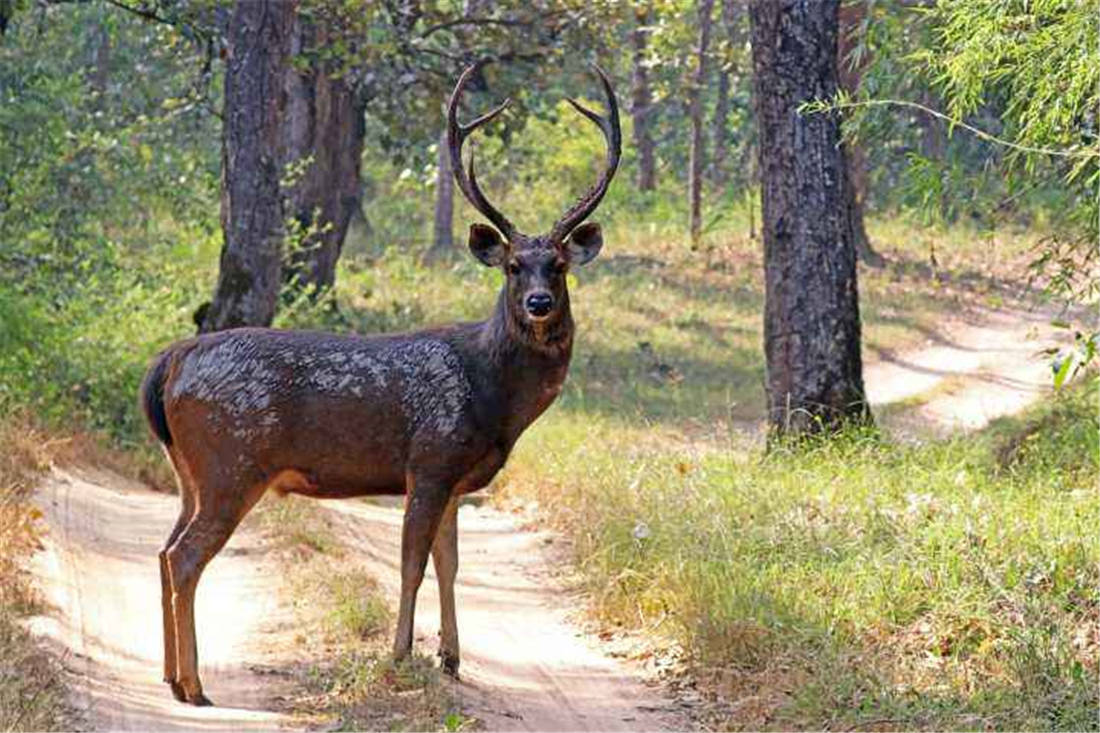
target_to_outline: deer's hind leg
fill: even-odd
[[[194,615],[194,598],[198,582],[206,565],[222,548],[245,515],[263,493],[267,485],[257,477],[210,475],[196,481],[197,510],[165,555],[172,592],[172,606],[175,630],[177,674],[174,689],[182,700],[197,705],[213,704],[203,693],[198,671],[197,646]]]
[[[164,681],[170,685],[173,693],[177,700],[184,701],[183,693],[177,682],[178,676],[176,652],[176,627],[173,606],[173,595],[167,560],[167,553],[194,515],[196,507],[193,482],[185,471],[185,467],[179,464],[171,449],[166,449],[176,474],[181,503],[180,513],[173,528],[158,555],[162,596],[162,612],[164,651]]]
[[[458,568],[457,523],[458,496],[449,501],[439,525],[431,551],[439,588],[441,623],[439,654],[443,671],[457,679],[460,657],[455,605],[454,584]]]

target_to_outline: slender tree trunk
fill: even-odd
[[[736,74],[735,60],[738,46],[742,43],[739,25],[740,17],[740,8],[737,0],[722,0],[721,13],[722,25],[725,32],[727,57],[723,61],[719,74],[719,82],[712,130],[713,148],[711,159],[711,180],[721,187],[729,178],[726,167],[726,159],[728,155],[730,100],[732,81]]]
[[[867,265],[879,267],[885,264],[884,258],[874,250],[867,234],[864,221],[864,205],[866,190],[866,163],[862,146],[857,141],[847,140],[843,145],[846,164],[849,205],[857,257]],[[839,32],[838,43],[838,79],[840,87],[851,96],[856,96],[867,62],[866,58],[856,59],[853,53],[858,45],[862,25],[866,17],[867,8],[865,0],[842,3],[838,13]]]
[[[454,205],[454,177],[448,147],[446,127],[442,126],[438,142],[436,184],[436,194],[434,212],[432,245],[425,254],[425,260],[429,262],[440,260],[453,251],[454,244],[453,229]],[[466,0],[463,4],[463,17],[467,19],[484,14],[489,0]],[[467,34],[460,32],[458,36],[463,45]]]
[[[916,117],[921,130],[920,143],[921,156],[925,159],[932,162],[938,167],[942,166],[946,155],[947,141],[943,124],[931,115],[921,112]],[[932,109],[939,109],[939,104],[932,91],[926,89],[921,92],[920,103]],[[938,192],[937,203],[939,217],[946,217],[949,209],[946,199],[945,190],[941,185]]]
[[[447,255],[454,248],[453,229],[453,215],[454,183],[445,127],[439,139],[437,155],[436,197],[435,203],[433,243],[427,254],[428,261],[437,260]]]
[[[241,326],[266,326],[272,322],[280,285],[280,260],[284,230],[284,212],[279,185],[282,158],[282,122],[285,104],[283,82],[287,67],[296,3],[277,0],[240,0],[233,9],[228,31],[228,56],[225,79],[222,217],[225,242],[221,253],[219,277],[211,305],[203,310],[201,331],[212,331]]]
[[[655,145],[652,134],[653,103],[646,65],[649,27],[653,20],[653,11],[651,1],[635,6],[635,26],[632,33],[633,55],[632,96],[633,139],[638,161],[637,184],[640,191],[655,191],[657,179],[656,170]]]
[[[287,213],[296,223],[296,241],[284,268],[283,280],[316,297],[334,284],[336,268],[351,217],[359,201],[361,157],[365,138],[364,109],[346,78],[335,78],[325,63],[318,61],[305,70],[288,68],[285,80],[287,107],[284,128],[285,159],[283,171],[291,182],[284,190]],[[291,46],[293,56],[326,44],[326,30],[302,14],[296,17]]]
[[[697,19],[699,27],[698,43],[696,51],[696,65],[691,81],[689,111],[691,123],[691,141],[689,171],[689,198],[690,218],[689,227],[692,248],[698,247],[701,236],[702,173],[704,168],[705,146],[703,131],[703,95],[706,79],[707,65],[706,61],[712,21],[713,0],[697,0]]]
[[[111,39],[108,27],[101,20],[96,30],[95,43],[93,54],[92,72],[89,85],[96,94],[95,108],[101,110],[106,106],[104,97],[107,91],[111,61]]]
[[[776,433],[801,433],[835,429],[847,419],[869,419],[862,378],[856,260],[845,189],[846,169],[840,147],[840,122],[834,114],[799,115],[801,103],[833,97],[837,89],[837,0],[753,0],[750,7],[762,196],[766,297],[764,322],[769,423]]]
[[[724,67],[719,70],[717,96],[711,134],[713,146],[709,169],[710,173],[710,178],[716,185],[721,186],[726,181],[725,161],[728,151],[727,130],[730,108],[731,71]]]

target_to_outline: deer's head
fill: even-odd
[[[605,136],[608,148],[605,168],[592,188],[555,223],[547,234],[532,236],[519,232],[508,219],[487,200],[477,183],[472,154],[467,169],[463,167],[461,151],[463,142],[478,127],[492,120],[508,106],[510,99],[464,126],[457,121],[457,109],[466,84],[485,62],[480,62],[467,68],[460,77],[448,106],[448,144],[455,178],[466,199],[495,226],[476,224],[471,225],[468,245],[474,256],[485,265],[502,268],[506,277],[505,289],[508,308],[517,319],[534,324],[555,320],[568,302],[566,274],[571,266],[585,264],[597,256],[603,244],[600,224],[583,222],[596,208],[605,194],[617,168],[621,152],[621,135],[617,101],[609,80],[599,67],[595,67],[607,97],[608,117],[601,116],[569,98],[574,108],[597,125]]]

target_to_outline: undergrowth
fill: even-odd
[[[1100,507],[1095,484],[1098,468],[1097,380],[1093,377],[1020,417],[1001,420],[979,435],[917,445],[897,445],[868,430],[770,453],[668,443],[625,430],[613,420],[589,421],[584,429],[564,417],[544,422],[520,447],[503,480],[505,493],[538,500],[574,543],[576,559],[602,619],[641,628],[683,646],[692,676],[704,681],[716,701],[710,724],[735,728],[804,728],[870,726],[898,728],[1096,729],[1100,655],[1100,550],[1096,538]]]
[[[27,500],[33,481],[48,465],[48,440],[24,419],[14,416],[0,423],[0,731],[63,730],[71,727],[71,712],[65,701],[63,679],[59,663],[39,648],[21,623],[23,619],[39,610],[39,603],[24,567],[25,560],[38,548],[40,512]]]

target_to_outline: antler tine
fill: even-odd
[[[478,117],[466,124],[457,123],[461,134],[461,139],[464,141],[466,137],[477,128],[489,122],[501,113],[511,104],[511,98],[506,98],[502,103],[488,112]]]
[[[449,100],[447,112],[447,141],[455,179],[467,200],[499,229],[506,239],[511,240],[516,230],[509,220],[488,201],[478,185],[474,173],[472,152],[468,173],[463,166],[461,148],[467,137],[477,128],[491,121],[507,108],[511,100],[507,99],[495,108],[464,125],[457,121],[457,108],[464,89],[469,80],[488,61],[482,60],[471,65],[463,71]]]
[[[585,107],[573,99],[566,99],[578,112],[596,124],[604,134],[608,147],[605,168],[594,186],[572,206],[554,226],[549,237],[554,241],[561,241],[577,226],[593,212],[603,198],[616,171],[621,154],[621,133],[617,100],[609,79],[601,68],[596,64],[591,65],[599,77],[607,99],[608,115],[603,116]]]

